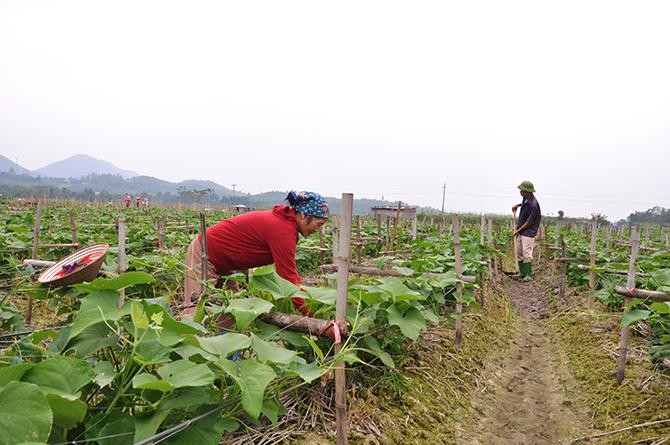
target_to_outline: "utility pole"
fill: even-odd
[[[442,205],[441,213],[444,214],[445,201],[446,187],[446,183],[444,183],[443,188]]]
[[[233,196],[235,196],[235,189],[237,184],[232,184],[233,190]]]

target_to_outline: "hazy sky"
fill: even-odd
[[[666,1],[404,1],[140,1],[59,1],[0,0],[0,153],[32,170],[81,152],[108,161],[122,168],[173,181],[192,178],[208,179],[252,194],[275,189],[308,189],[332,196],[351,191],[357,196],[398,200],[441,208],[442,184],[446,182],[446,210],[508,213],[519,196],[516,187],[524,178],[534,181],[543,213],[582,217],[596,211],[617,219],[658,204],[670,208],[670,2]]]

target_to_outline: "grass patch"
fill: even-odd
[[[629,360],[626,366],[625,378],[621,386],[616,384],[615,375],[618,364],[619,321],[621,317],[581,295],[576,293],[567,304],[572,308],[557,315],[548,322],[548,328],[568,357],[569,367],[577,382],[580,398],[588,409],[593,427],[604,432],[612,431],[646,423],[670,418],[670,376],[661,372],[650,360],[644,339],[636,336],[632,330],[629,337]],[[615,444],[650,444],[663,439],[670,439],[670,422],[594,438],[580,443]],[[557,305],[565,306],[566,302],[558,302]]]

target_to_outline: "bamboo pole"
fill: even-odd
[[[400,223],[400,221],[401,201],[398,201],[396,216],[394,219],[393,224],[393,229],[392,244],[395,248],[395,246],[397,242],[397,237],[398,227]]]
[[[43,209],[43,201],[38,199],[37,206],[35,216],[35,220],[33,232],[32,257],[32,259],[37,259],[38,257],[39,242],[41,221],[42,217]]]
[[[353,205],[353,194],[349,193],[342,193],[340,245],[339,251],[340,255],[337,258],[338,269],[336,307],[336,323],[346,323],[346,310],[348,294],[348,281],[350,248],[351,228],[351,224]],[[347,445],[347,425],[346,384],[345,363],[340,360],[335,365],[335,399],[337,434],[337,441],[338,445]],[[341,343],[335,343],[335,353],[340,354],[342,347]]]
[[[208,278],[208,253],[207,248],[206,229],[205,214],[201,211],[200,216],[200,229],[202,249],[201,270],[201,279],[203,283],[207,282]],[[204,284],[203,284],[202,288],[201,295],[205,288]]]
[[[390,215],[387,215],[386,218],[386,238],[385,236],[386,242],[386,250],[390,250],[391,246],[390,245],[391,240],[390,223]]]
[[[67,248],[71,247],[77,249],[75,248],[79,247],[79,243],[47,243],[45,244],[39,244],[38,248],[43,249],[63,248]]]
[[[382,232],[381,218],[381,214],[377,214],[376,216],[377,226],[377,234],[379,238],[378,242],[377,243],[377,252],[381,251],[383,241]]]
[[[166,224],[163,217],[159,216],[156,218],[156,222],[157,240],[158,244],[157,248],[159,252],[164,250],[164,242],[165,228]]]
[[[118,222],[118,271],[119,275],[125,273],[127,269],[126,262],[125,241],[126,243],[126,222],[124,217],[119,217]],[[119,292],[119,297],[117,303],[117,308],[121,308],[123,306],[125,299],[125,290],[121,289]]]
[[[610,274],[627,275],[628,273],[629,272],[623,270],[609,269],[604,269],[602,272]],[[593,270],[591,266],[578,264],[577,267],[578,270],[587,271]],[[635,276],[642,277],[650,277],[651,275],[647,273],[637,273],[637,275]]]
[[[74,211],[72,209],[69,213],[69,217],[71,230],[72,242],[73,246],[73,250],[76,250],[75,244],[77,247],[79,244],[77,241],[77,228],[74,215]]]
[[[487,257],[489,268],[489,278],[493,273],[493,276],[497,276],[498,271],[497,266],[497,258],[489,253],[488,252]],[[494,246],[492,230],[492,217],[489,216],[487,219],[487,236],[488,246],[493,249]]]
[[[49,267],[55,264],[57,262],[55,261],[40,260],[32,259],[24,259],[22,263],[25,267],[29,265],[35,267],[42,268]]]
[[[417,216],[415,211],[412,221],[412,240],[416,240],[417,238],[418,221]]]
[[[480,245],[484,245],[485,230],[486,224],[485,217],[482,213],[480,221]]]
[[[594,217],[591,224],[591,237],[590,252],[590,256],[589,267],[590,265],[589,274],[589,289],[594,290],[596,285],[595,278],[596,249],[597,233],[598,228],[597,219]]]
[[[339,218],[336,217],[332,219],[332,234],[331,232],[332,252],[333,262],[337,262],[337,259],[339,255],[339,236],[340,232],[338,226]]]
[[[640,241],[640,236],[637,227],[631,227],[631,253],[626,287],[632,290],[635,286],[636,278],[636,262],[638,254]],[[616,378],[617,384],[621,384],[624,377],[628,342],[629,326],[624,326],[621,331],[621,335],[619,349],[619,365]],[[629,296],[624,296],[624,317],[628,310]]]
[[[276,312],[270,312],[259,317],[262,321],[293,331],[301,332],[317,336],[326,334],[324,332],[332,321],[315,318],[300,316]],[[349,326],[347,322],[342,323],[338,322],[339,331],[343,337],[349,336]]]
[[[658,301],[670,301],[670,295],[666,293],[658,291],[651,291],[640,289],[621,287],[623,286],[618,286],[614,288],[617,294],[623,295],[630,298],[635,298],[650,299]]]
[[[561,264],[561,277],[559,287],[559,296],[562,300],[565,296],[566,281],[567,269],[567,262],[563,261]],[[566,246],[563,234],[560,235],[561,251],[562,258],[566,258],[567,253],[566,250]]]
[[[405,277],[406,275],[398,271],[390,269],[383,269],[371,267],[364,267],[353,265],[349,265],[349,273],[357,273],[378,276]],[[336,264],[320,265],[321,270],[326,273],[339,271]],[[463,275],[461,278],[462,281],[468,283],[476,283],[476,277],[468,275]],[[426,272],[421,275],[428,277],[436,277],[442,274],[434,273],[430,273]]]
[[[463,274],[461,259],[461,250],[459,220],[458,214],[453,214],[452,219],[453,237],[455,261],[455,271],[458,278],[461,279]],[[456,327],[455,340],[456,344],[459,348],[462,343],[462,330],[463,332],[462,317],[463,309],[461,299],[463,291],[463,286],[461,282],[456,283],[456,289],[455,293],[456,297],[456,314],[455,329]]]
[[[43,201],[38,199],[35,217],[35,221],[33,233],[33,243],[31,255],[31,259],[35,260],[38,259],[38,254],[40,231],[42,214],[43,210]],[[25,320],[25,325],[31,325],[32,320],[33,302],[32,298],[28,297]]]
[[[325,246],[325,242],[324,227],[322,226],[319,230],[319,236],[320,258],[320,262],[323,263],[325,255],[325,251],[326,252],[330,250]]]
[[[356,219],[356,238],[357,242],[356,253],[356,264],[360,264],[361,262],[362,245],[361,234],[361,216],[357,214]]]

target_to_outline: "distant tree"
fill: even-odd
[[[670,223],[670,210],[659,206],[655,206],[643,212],[637,212],[630,214],[627,220],[630,224],[643,223],[650,223],[665,224]]]
[[[596,219],[597,223],[600,224],[609,224],[608,217],[605,215],[598,213],[593,213],[591,216]]]
[[[563,210],[559,210],[558,213],[558,220],[563,219],[563,218],[565,214]]]

